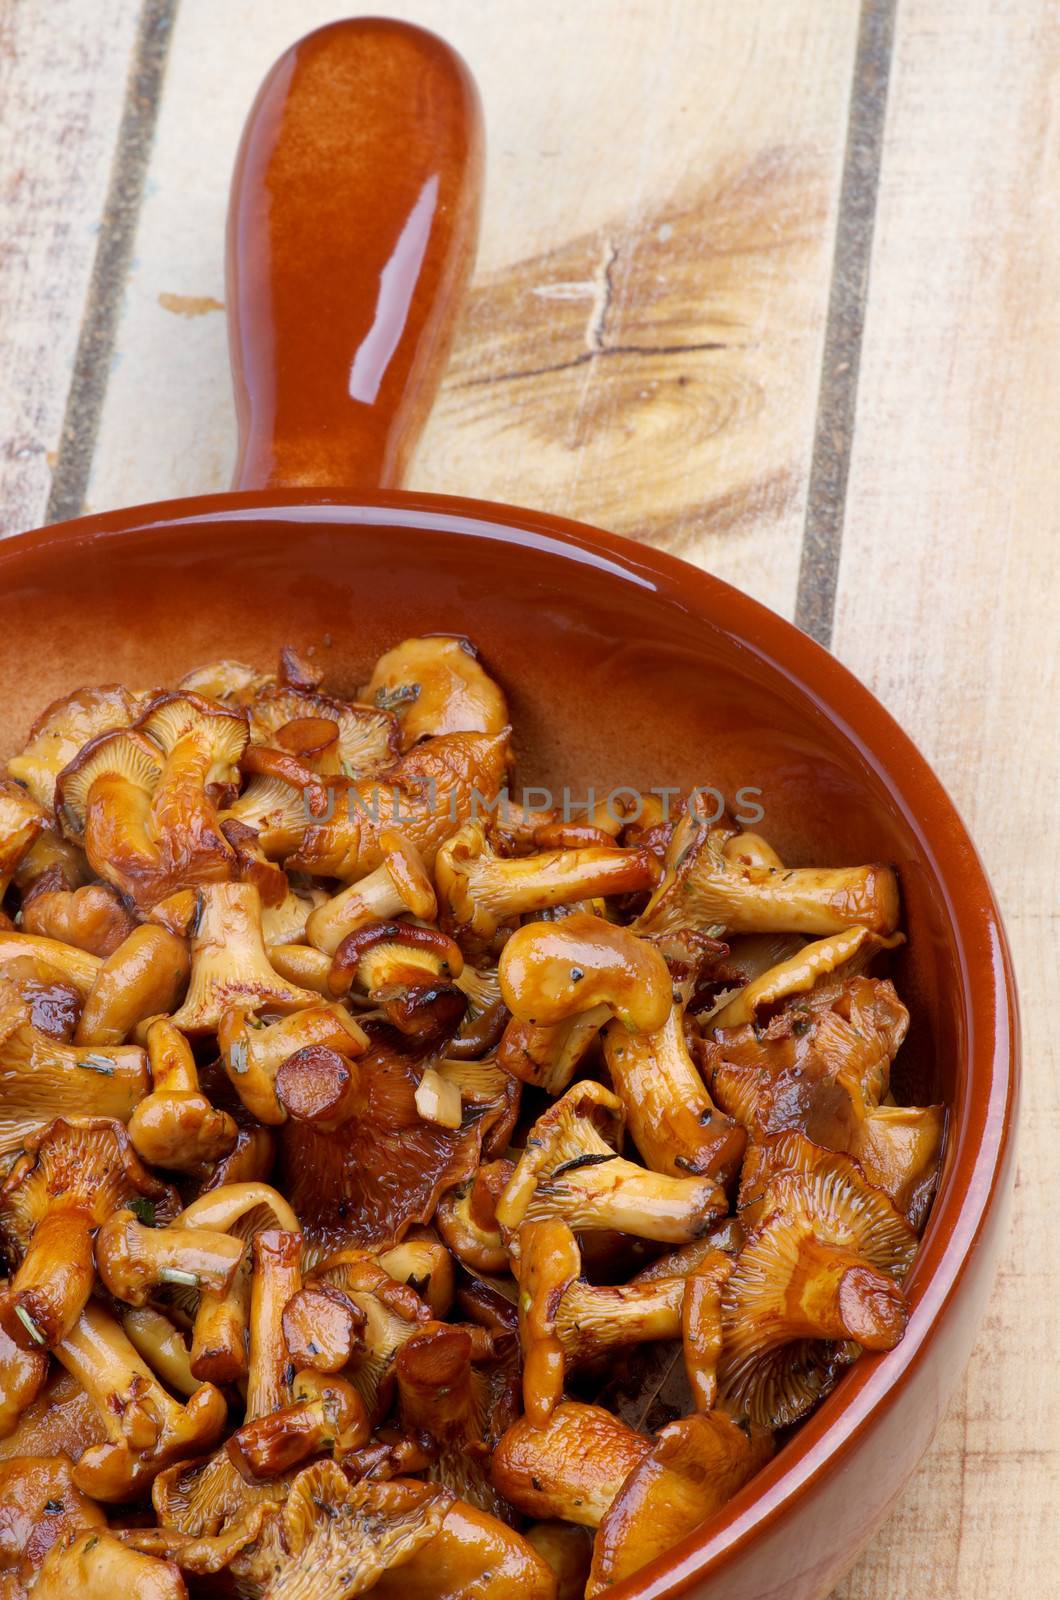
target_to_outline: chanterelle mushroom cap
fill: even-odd
[[[785,1131],[803,1132],[815,1143],[856,1156],[870,1182],[885,1190],[916,1227],[925,1219],[936,1179],[944,1129],[944,1108],[880,1106],[877,1102],[887,1090],[891,1063],[907,1029],[908,1015],[889,982],[851,976],[818,983],[805,997],[794,995],[764,1027],[745,1026],[717,1031],[714,1041],[701,1040],[698,1048],[705,1073],[717,1097],[748,1129],[751,1145],[744,1170],[744,1183],[751,1179],[762,1143]]]
[[[443,1190],[470,1178],[479,1160],[486,1140],[508,1121],[512,1106],[512,1080],[498,1070],[479,1072],[484,1081],[481,1093],[463,1092],[461,1126],[450,1128],[422,1120],[416,1099],[425,1070],[415,1058],[374,1040],[370,1049],[357,1059],[358,1089],[350,1114],[333,1130],[289,1117],[280,1131],[281,1183],[302,1223],[310,1259],[344,1247],[381,1248],[400,1241],[410,1227],[430,1220]],[[453,1063],[454,1067],[483,1068],[485,1063]]]
[[[76,1047],[59,1042],[31,1024],[31,1008],[12,985],[0,980],[0,1071],[5,1089],[0,1099],[0,1157],[21,1149],[28,1138],[62,1115],[95,1116],[127,1121],[150,1086],[144,1052],[136,1046],[94,1049]]]
[[[534,1126],[512,1178],[497,1207],[497,1218],[502,1227],[515,1231],[523,1221],[538,1221],[559,1215],[574,1229],[613,1229],[639,1237],[677,1244],[696,1237],[729,1208],[723,1190],[708,1178],[680,1178],[649,1172],[622,1158],[600,1132],[602,1126],[618,1144],[624,1127],[624,1110],[618,1096],[588,1080],[577,1084],[543,1114]]]
[[[344,938],[365,924],[380,919],[389,919],[406,913],[421,920],[433,921],[438,909],[433,885],[419,852],[398,829],[385,828],[378,837],[383,860],[379,867],[315,909],[305,922],[305,936],[309,942],[332,956]]]
[[[389,1569],[403,1567],[421,1547],[435,1540],[452,1499],[443,1488],[406,1479],[381,1484],[366,1480],[353,1486],[334,1462],[319,1461],[301,1471],[290,1486],[282,1509],[267,1521],[252,1553],[244,1552],[237,1561],[241,1590],[257,1600],[346,1600],[372,1589]]]
[[[595,1596],[641,1569],[649,1561],[668,1550],[717,1511],[755,1474],[772,1453],[772,1436],[759,1430],[747,1431],[725,1415],[716,1411],[680,1419],[662,1428],[651,1451],[632,1470],[603,1519],[596,1537],[587,1596]]]
[[[71,887],[64,884],[59,873],[51,869],[39,877],[31,888],[24,891],[20,926],[26,934],[36,934],[55,939],[104,959],[113,953],[137,925],[117,891],[112,885],[97,882]]]
[[[128,727],[137,715],[142,699],[120,685],[82,688],[48,706],[31,728],[27,747],[7,762],[7,771],[10,777],[25,785],[38,804],[50,809],[54,805],[56,780],[59,774],[87,743],[106,731]]]
[[[904,935],[897,934],[885,939],[856,924],[816,941],[810,942],[755,977],[721,1009],[710,1014],[710,1027],[715,1030],[735,1027],[756,1021],[795,996],[812,992],[822,981],[838,973],[852,977],[880,950],[893,948],[904,941]]]
[[[57,781],[57,807],[67,833],[83,844],[94,869],[144,908],[184,886],[221,882],[233,875],[236,855],[220,829],[217,800],[235,791],[238,762],[249,738],[245,717],[188,692],[163,695],[150,702],[132,731],[102,736],[80,752]]]
[[[556,919],[525,924],[509,938],[501,954],[498,973],[502,997],[512,1015],[497,1051],[500,1063],[516,1076],[557,1096],[567,1088],[578,1066],[602,1028],[613,1016],[620,1033],[650,1031],[661,1027],[671,1007],[671,982],[664,960],[652,946],[629,931],[592,914],[580,912]]]
[[[135,1596],[137,1600],[187,1600],[187,1590],[177,1567],[131,1548],[104,1528],[77,1533],[70,1541],[57,1542],[50,1548],[33,1585],[33,1593],[41,1600],[114,1600],[115,1595]]]
[[[846,1118],[848,1097],[833,1087],[841,1076],[857,1087],[871,1107],[880,1103],[888,1089],[891,1064],[906,1034],[910,1016],[889,982],[854,976],[835,985],[824,983],[804,997],[794,997],[763,1027],[746,1026],[715,1030],[713,1039],[702,1038],[697,1049],[710,1093],[757,1138],[801,1125],[819,1143],[831,1142],[826,1135],[828,1118]]]
[[[145,1031],[151,1070],[152,1091],[136,1107],[129,1121],[129,1135],[137,1152],[146,1162],[179,1171],[196,1171],[205,1163],[215,1162],[234,1148],[238,1135],[237,1123],[227,1111],[215,1108],[200,1089],[197,1069],[192,1051],[183,1035],[165,1018],[156,1018]]]
[[[47,1352],[33,1344],[29,1350],[16,1343],[0,1326],[0,1440],[7,1438],[16,1430],[20,1419],[37,1398],[46,1382],[49,1370],[49,1358]],[[2,1518],[2,1498],[0,1498],[0,1518]]]
[[[322,1003],[313,995],[313,1003],[271,1024],[260,1024],[250,1007],[236,1005],[223,1011],[217,1028],[219,1045],[230,1082],[249,1111],[264,1125],[280,1125],[287,1119],[288,1107],[278,1094],[278,1077],[285,1063],[306,1051],[326,1049],[346,1063],[347,1081],[355,1090],[358,1077],[351,1058],[362,1054],[369,1044],[363,1030],[351,1015],[336,1002]],[[330,1106],[326,1109],[333,1113],[339,1108]]]
[[[235,1007],[250,1012],[269,1010],[283,1014],[318,1004],[318,995],[284,981],[272,967],[265,952],[261,928],[261,902],[257,888],[244,882],[203,885],[199,918],[191,940],[192,972],[187,994],[181,1009],[169,1019],[183,1032],[193,1034],[216,1032],[224,1012]]]
[[[519,1322],[523,1361],[523,1395],[525,1412],[532,1421],[543,1423],[562,1397],[567,1370],[616,1346],[679,1336],[686,1283],[680,1277],[624,1286],[592,1286],[581,1278],[581,1255],[571,1228],[557,1218],[542,1222],[524,1224],[519,1233]]]
[[[29,849],[34,840],[49,823],[49,814],[17,783],[11,780],[0,780],[0,899],[6,892],[11,876]]]
[[[492,804],[506,774],[510,731],[507,727],[496,734],[458,733],[427,739],[408,752],[386,776],[349,782],[344,779],[329,779],[325,815],[311,814],[297,851],[286,859],[287,869],[352,882],[375,870],[383,860],[381,833],[396,826],[415,847],[430,871],[441,844],[458,828]]]
[[[45,1557],[54,1544],[72,1541],[80,1531],[106,1529],[106,1520],[100,1508],[81,1493],[71,1480],[71,1460],[64,1454],[15,1458],[0,1465],[0,1591],[7,1599],[31,1587]]]
[[[234,659],[223,658],[191,670],[179,680],[177,687],[217,701],[242,706],[259,690],[275,682],[274,674],[260,674],[256,668]]]
[[[322,781],[292,755],[252,745],[244,754],[240,767],[251,777],[245,789],[221,815],[221,826],[233,821],[254,829],[261,851],[269,860],[276,861],[290,856],[298,847],[314,812],[327,812],[329,797]]]
[[[210,1384],[201,1385],[182,1405],[168,1394],[135,1349],[117,1322],[98,1302],[89,1301],[65,1339],[55,1348],[58,1359],[88,1392],[103,1423],[108,1438],[84,1450],[74,1470],[74,1480],[85,1493],[109,1503],[131,1499],[146,1488],[156,1474],[173,1462],[207,1451],[221,1435],[228,1409],[220,1391]]]
[[[265,687],[247,703],[252,743],[288,749],[319,773],[342,773],[351,778],[371,777],[385,771],[397,761],[399,753],[399,733],[397,721],[391,713],[375,706],[343,701],[318,691],[278,685]],[[310,723],[321,724],[317,741],[312,741]],[[331,736],[319,744],[326,725],[330,725]]]
[[[407,1564],[385,1574],[373,1591],[378,1600],[477,1600],[557,1600],[556,1579],[550,1567],[526,1539],[501,1520],[457,1498],[446,1511],[440,1532],[428,1543],[422,1546]]]
[[[244,1424],[230,1436],[226,1448],[243,1475],[257,1478],[276,1477],[297,1467],[316,1455],[330,1454],[337,1462],[369,1443],[371,1431],[366,1409],[358,1391],[344,1378],[308,1371],[297,1374],[292,1387],[292,1402]]]
[[[653,1033],[662,1026],[670,1012],[672,985],[666,964],[657,951],[630,931],[591,914],[577,913],[552,921],[532,922],[518,929],[507,942],[497,965],[501,994],[512,1016],[527,1023],[549,1025],[563,1022],[572,1015],[602,1005],[631,1033]]]
[[[831,1346],[849,1341],[873,1350],[891,1349],[903,1336],[907,1312],[899,1284],[916,1253],[916,1234],[885,1194],[869,1185],[855,1162],[846,1156],[820,1150],[808,1170],[784,1170],[767,1180],[757,1203],[758,1225],[751,1231],[723,1290],[723,1347],[718,1369],[720,1403],[730,1412],[747,1415],[753,1424],[773,1428],[788,1425],[803,1415],[834,1380],[838,1354]]]
[[[372,1421],[379,1421],[388,1407],[392,1386],[394,1361],[401,1346],[431,1320],[431,1310],[408,1285],[396,1282],[379,1262],[365,1251],[342,1251],[322,1262],[315,1272],[320,1284],[340,1290],[364,1317],[360,1341],[344,1374],[358,1387]]]
[[[512,860],[495,855],[489,844],[483,824],[472,822],[454,832],[437,853],[434,879],[443,908],[443,922],[459,935],[482,942],[490,940],[502,924],[513,922],[521,915],[599,896],[622,894],[652,887],[658,876],[658,862],[649,852],[631,851],[616,847],[549,851]],[[595,935],[592,955],[593,969],[606,968],[605,987],[621,1006],[624,1000],[628,1009],[635,991],[633,985],[618,982],[622,961],[634,959],[628,950],[614,950],[609,956],[600,933]],[[524,950],[523,960],[533,961],[532,944]],[[571,1012],[563,1008],[553,1020],[558,1021]],[[588,940],[594,931],[586,927],[583,935]],[[558,1007],[562,1002],[559,990],[554,997]]]
[[[512,1505],[527,1515],[540,1518],[557,1518],[592,1528],[597,1528],[628,1475],[651,1450],[651,1441],[602,1408],[566,1400],[555,1407],[542,1427],[523,1417],[511,1426],[499,1442],[492,1457],[491,1470],[494,1485]]]
[[[881,935],[894,933],[900,910],[897,882],[892,868],[880,865],[830,869],[815,868],[787,869],[780,865],[746,864],[724,848],[732,836],[732,828],[707,822],[687,808],[674,830],[665,858],[665,874],[636,924],[637,932],[659,934],[691,925],[734,933],[785,932],[825,935],[858,923]]]
[[[79,1383],[61,1367],[52,1362],[49,1354],[34,1349],[34,1353],[42,1357],[48,1369],[43,1385],[18,1416],[14,1427],[5,1434],[0,1428],[0,1461],[27,1456],[62,1453],[74,1458],[90,1444],[101,1442],[106,1433],[91,1400]]]
[[[476,1272],[502,1274],[508,1267],[507,1248],[496,1218],[496,1203],[515,1170],[512,1162],[504,1159],[481,1164],[471,1179],[445,1192],[439,1200],[434,1223],[448,1246],[462,1262]]]
[[[463,636],[435,635],[405,640],[379,657],[369,682],[361,692],[362,698],[394,713],[400,723],[402,747],[407,750],[424,737],[461,732],[499,733],[508,723],[508,711],[503,693],[478,662],[475,647]]]
[[[132,1202],[149,1201],[164,1218],[180,1208],[174,1191],[151,1175],[136,1156],[124,1127],[117,1121],[99,1118],[73,1122],[60,1117],[27,1140],[25,1155],[14,1165],[0,1192],[0,1237],[9,1255],[21,1262],[11,1283],[0,1299],[0,1322],[16,1342],[52,1347],[70,1331],[91,1291],[94,1274],[92,1239],[95,1230],[115,1211]]]

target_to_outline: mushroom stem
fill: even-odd
[[[166,1392],[115,1320],[97,1302],[88,1303],[68,1336],[56,1348],[55,1355],[89,1394],[101,1418],[109,1441],[86,1449],[74,1470],[75,1481],[84,1492],[103,1501],[122,1501],[135,1493],[175,1457],[198,1454],[210,1448],[223,1429],[228,1409],[220,1392],[208,1383],[197,1389],[183,1407]]]
[[[652,1442],[600,1407],[568,1401],[558,1404],[542,1427],[536,1426],[527,1416],[520,1419],[502,1436],[493,1454],[490,1473],[495,1487],[519,1510],[534,1518],[557,1518],[592,1528],[598,1527],[627,1476],[651,1452]]]
[[[329,955],[334,955],[344,938],[367,923],[379,919],[386,920],[406,913],[425,921],[433,921],[437,913],[436,897],[419,851],[396,830],[386,829],[380,835],[380,847],[384,856],[383,864],[314,910],[307,920],[305,931],[308,942]]]
[[[320,1379],[313,1374],[299,1374],[295,1392],[303,1396],[283,1408],[244,1424],[230,1437],[227,1447],[230,1458],[244,1474],[254,1478],[276,1477],[312,1456],[330,1451],[338,1458],[369,1443],[371,1430],[367,1413],[357,1389],[341,1378]]]
[[[198,1379],[219,1384],[233,1383],[246,1376],[248,1369],[247,1344],[251,1310],[252,1261],[249,1244],[244,1246],[240,1263],[227,1290],[219,1293],[206,1290],[200,1294],[193,1329],[190,1363],[191,1370]]]
[[[238,1136],[237,1124],[227,1112],[216,1109],[200,1090],[194,1056],[184,1036],[165,1018],[157,1018],[147,1029],[146,1040],[151,1069],[153,1092],[135,1108],[129,1124],[130,1138],[139,1155],[147,1162],[174,1170],[195,1171],[202,1164],[216,1161],[233,1149]]]
[[[802,1243],[798,1271],[789,1289],[789,1304],[797,1308],[788,1327],[797,1326],[801,1316],[806,1335],[840,1340],[851,1338],[868,1350],[890,1350],[901,1340],[908,1314],[904,1294],[894,1279],[872,1267],[851,1252],[813,1240]]]
[[[22,1414],[38,1395],[47,1377],[49,1366],[49,1356],[34,1340],[32,1349],[25,1349],[0,1328],[0,1439],[7,1438],[15,1429]]]
[[[301,1233],[270,1229],[255,1233],[252,1243],[254,1270],[251,1299],[249,1363],[245,1419],[251,1422],[290,1403],[293,1374],[282,1325],[283,1312],[289,1299],[301,1288]]]
[[[199,1378],[219,1383],[233,1382],[246,1376],[248,1364],[247,1347],[250,1318],[252,1264],[249,1244],[245,1242],[241,1263],[227,1290],[219,1294],[206,1289],[200,1294],[192,1338],[191,1369]],[[299,1224],[294,1212],[279,1192],[264,1182],[249,1181],[225,1185],[200,1196],[176,1220],[177,1226],[206,1228],[223,1232],[236,1231],[241,1240],[256,1209],[266,1208],[280,1228],[296,1233]]]
[[[472,1404],[470,1389],[472,1342],[469,1333],[461,1328],[444,1324],[427,1325],[405,1343],[398,1352],[396,1366],[403,1424],[414,1434],[424,1433],[436,1439],[443,1438],[449,1431],[465,1422]]]
[[[705,1175],[726,1183],[740,1165],[746,1143],[746,1132],[715,1107],[690,1056],[684,1038],[684,1006],[675,1004],[662,1028],[655,1033],[638,1036],[612,1022],[604,1033],[604,1052],[614,1089],[626,1106],[630,1133],[645,1162],[654,1170],[674,1176]]]
[[[616,847],[545,851],[534,856],[510,859],[498,857],[490,850],[481,826],[470,823],[451,837],[439,850],[435,870],[438,889],[454,927],[489,939],[499,926],[529,912],[545,910],[596,897],[627,893],[652,888],[660,875],[657,858],[649,851],[628,850]]]
[[[95,1274],[92,1241],[92,1222],[87,1215],[76,1210],[56,1209],[48,1211],[36,1226],[22,1262],[0,1302],[0,1321],[8,1334],[24,1348],[53,1347],[70,1331],[92,1290]]]
[[[175,1226],[212,1229],[221,1232],[229,1232],[239,1220],[258,1207],[266,1207],[273,1213],[277,1227],[289,1232],[298,1231],[297,1217],[284,1196],[268,1183],[248,1181],[228,1185],[206,1192],[188,1206],[175,1220]]]
[[[129,1036],[138,1022],[150,1016],[172,1012],[180,1001],[191,969],[187,943],[160,925],[145,923],[135,927],[122,944],[104,961],[81,1015],[75,1037],[77,1045],[119,1045]]]
[[[128,1307],[122,1311],[121,1321],[124,1331],[137,1352],[168,1386],[187,1396],[193,1394],[201,1384],[191,1369],[187,1344],[182,1333],[166,1316],[151,1307]]]
[[[96,1241],[96,1262],[103,1284],[115,1297],[133,1305],[144,1305],[150,1290],[160,1283],[182,1283],[190,1287],[223,1293],[229,1288],[243,1254],[243,1242],[224,1232],[176,1226],[152,1228],[141,1225],[130,1210],[116,1212],[100,1229]]]

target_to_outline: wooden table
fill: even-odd
[[[1023,990],[1026,1078],[1014,1229],[985,1331],[932,1452],[884,1529],[837,1592],[846,1600],[977,1600],[1056,1593],[1060,1318],[1054,1164],[1060,1137],[1056,1035],[1056,717],[1057,524],[1060,519],[1060,119],[1060,15],[1030,0],[736,0],[390,0],[385,9],[437,28],[466,55],[484,92],[490,147],[488,201],[477,276],[446,383],[413,472],[412,486],[536,504],[668,546],[799,620],[868,683],[918,740],[965,812],[1005,908]],[[226,487],[233,442],[223,312],[222,234],[227,180],[242,118],[265,67],[301,32],[344,12],[325,0],[0,0],[0,527],[5,533],[89,509]]]

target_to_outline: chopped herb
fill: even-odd
[[[160,1281],[173,1283],[193,1288],[199,1287],[199,1280],[197,1274],[181,1269],[161,1266],[158,1270],[158,1277]]]
[[[196,900],[195,909],[189,927],[189,935],[196,935],[199,931],[205,908],[205,898],[201,890],[196,892]]]
[[[16,1316],[22,1324],[33,1341],[41,1346],[47,1345],[46,1337],[31,1316],[21,1304],[15,1304],[14,1309]]]
[[[554,1179],[562,1174],[588,1167],[602,1164],[618,1159],[615,1152],[605,1154],[601,1153],[584,1154],[562,1163],[554,1169],[550,1176]]]
[[[687,1171],[698,1176],[698,1170],[694,1162],[690,1158],[679,1154],[674,1156],[674,1164]]]
[[[398,706],[415,702],[420,695],[421,687],[418,683],[398,685],[389,690],[382,686],[375,694],[375,703],[378,709],[389,711],[393,710]]]
[[[150,1199],[143,1196],[137,1196],[130,1201],[128,1207],[144,1226],[152,1227],[156,1226],[155,1203]]]
[[[799,1018],[793,1022],[792,1029],[793,1034],[797,1037],[803,1037],[809,1030],[811,1025],[809,1020],[805,1018]]]
[[[99,1543],[99,1539],[98,1535],[91,1535],[85,1543],[83,1551],[86,1554],[95,1548]]]
[[[114,1062],[101,1055],[91,1054],[79,1058],[77,1065],[105,1076],[114,1075]]]
[[[63,1501],[55,1499],[50,1499],[45,1502],[43,1509],[46,1514],[56,1514],[61,1512],[64,1508]]]
[[[584,970],[579,967],[575,966],[571,968],[570,977],[572,982],[575,983],[582,981],[585,975]]]
[[[241,1037],[236,1039],[231,1048],[229,1055],[229,1065],[232,1071],[238,1074],[245,1074],[248,1070],[248,1046],[245,1038]]]

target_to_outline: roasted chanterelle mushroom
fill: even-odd
[[[878,1362],[902,1338],[911,1309],[903,1289],[937,1181],[946,1110],[896,1098],[894,1062],[911,1020],[883,965],[902,942],[898,880],[886,864],[785,864],[766,841],[665,792],[560,810],[515,790],[509,699],[468,640],[444,633],[399,642],[344,682],[329,682],[322,655],[283,648],[275,674],[228,659],[197,668],[176,685],[83,686],[43,711],[0,783],[0,1596],[182,1597],[202,1591],[264,1600],[561,1600],[608,1591],[721,1510],[862,1351]]]

